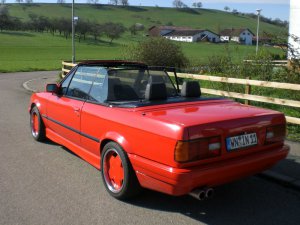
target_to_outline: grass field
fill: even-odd
[[[128,31],[111,45],[102,36],[101,41],[95,42],[90,38],[86,41],[80,43],[76,42],[76,57],[78,60],[87,59],[121,59],[123,56],[122,52],[124,46],[132,43],[136,43],[146,38],[147,29],[153,25],[157,25],[171,23],[176,26],[188,26],[193,28],[208,29],[217,32],[221,29],[231,27],[245,27],[249,28],[254,32],[256,28],[256,20],[245,16],[237,15],[217,10],[199,9],[194,9],[190,11],[183,11],[172,8],[152,7],[119,7],[104,5],[97,5],[77,4],[75,8],[75,15],[79,16],[79,20],[85,20],[96,21],[100,23],[109,22],[119,22],[128,27],[136,23],[142,23],[146,29],[144,32],[139,32],[138,36],[131,36]],[[24,71],[37,70],[46,70],[59,69],[61,66],[61,60],[71,60],[71,39],[67,40],[57,35],[53,36],[47,33],[13,32],[0,32],[0,72]],[[28,21],[31,13],[52,18],[64,17],[71,18],[71,4],[66,4],[62,5],[58,4],[34,4],[30,5],[22,4],[8,4],[9,14],[24,21]],[[193,62],[206,62],[209,56],[216,55],[221,55],[226,53],[224,44],[196,43],[178,43],[182,48],[186,56]],[[240,60],[255,52],[254,46],[230,45],[231,52],[233,52],[233,59]],[[280,27],[265,23],[261,23],[261,32],[278,33],[286,32],[285,28]],[[268,48],[268,51],[281,54],[280,50]]]
[[[61,69],[61,60],[71,60],[71,39],[66,39],[57,35],[53,36],[48,33],[12,32],[2,32],[0,35],[0,72],[30,71],[37,70],[52,70]],[[123,56],[124,46],[132,43],[136,43],[146,37],[138,36],[132,36],[127,33],[121,39],[117,40],[111,45],[109,44],[107,39],[103,38],[97,42],[91,39],[89,39],[80,43],[76,41],[76,60],[93,59],[122,59]],[[208,59],[209,56],[226,54],[225,48],[225,44],[197,43],[177,43],[180,44],[186,56],[193,62],[197,62],[205,63]],[[245,46],[232,44],[228,46],[234,54],[233,59],[240,60],[255,52],[255,46]],[[280,50],[272,48],[264,48],[269,51],[281,54]]]

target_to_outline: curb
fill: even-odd
[[[39,89],[34,89],[37,88],[41,85],[39,84],[29,85],[31,83],[35,81],[46,80],[50,78],[46,77],[38,77],[40,78],[35,78],[27,81],[22,84],[23,88],[27,90],[28,91],[33,93],[38,92]],[[35,88],[30,87],[30,86],[34,86]],[[42,82],[41,84],[43,84],[42,86],[44,86],[44,85]]]
[[[37,90],[33,89],[28,86],[29,83],[35,80],[42,79],[44,78],[34,78],[36,79],[32,79],[27,81],[22,84],[23,88],[26,89],[26,90],[34,93],[35,92],[37,92]]]
[[[295,189],[299,191],[300,191],[300,180],[298,180],[289,176],[281,174],[271,170],[268,170],[263,172],[258,175],[259,176],[266,179],[273,181],[283,186]]]

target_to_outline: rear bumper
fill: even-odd
[[[177,196],[186,194],[198,187],[212,187],[216,186],[258,173],[271,167],[279,161],[287,156],[290,147],[285,145],[283,147],[267,151],[268,152],[261,152],[250,155],[215,163],[188,168],[175,168],[160,164],[144,158],[131,154],[128,155],[142,187]]]

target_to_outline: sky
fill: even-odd
[[[239,12],[254,13],[256,9],[262,9],[262,15],[266,17],[274,19],[278,18],[282,20],[289,20],[289,0],[200,0],[198,1],[202,2],[203,8],[223,10],[225,6],[228,6],[231,10],[235,9],[239,11]],[[172,7],[173,0],[128,0],[130,5],[143,6],[153,6],[157,5],[161,7]],[[56,3],[58,0],[32,0],[35,2],[41,2]],[[199,0],[181,0],[187,5],[191,7],[193,2],[197,1]],[[88,0],[75,0],[75,3],[86,3]],[[103,4],[107,4],[110,0],[99,0],[99,2]],[[7,2],[15,2],[15,0],[7,0]],[[71,2],[71,0],[66,0],[67,4]]]
[[[289,20],[289,0],[198,0],[203,3],[203,8],[207,8],[214,9],[224,10],[224,7],[227,6],[231,9],[236,9],[241,12],[253,13],[257,8],[262,9],[262,15],[275,19],[276,18],[283,20]],[[130,5],[156,5],[160,6],[171,7],[173,0],[129,0]],[[195,0],[181,0],[190,7]]]

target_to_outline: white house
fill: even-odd
[[[220,39],[222,42],[226,42],[233,41],[242,44],[248,45],[252,45],[252,41],[254,36],[254,34],[251,30],[247,28],[243,28],[237,29],[231,28],[233,29],[225,29],[220,32]]]
[[[175,30],[164,35],[161,35],[164,37],[171,40],[177,41],[188,42],[192,42],[207,41],[211,42],[216,43],[220,42],[220,36],[208,30],[196,30],[190,29],[192,30]]]

